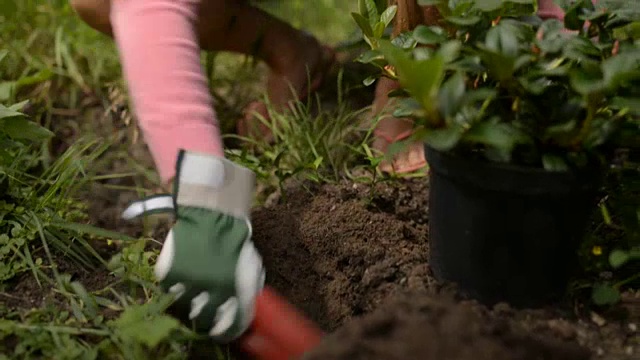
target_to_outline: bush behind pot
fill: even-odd
[[[563,171],[596,163],[605,164],[615,147],[640,145],[640,41],[636,40],[640,11],[634,1],[602,0],[595,6],[589,0],[557,1],[565,10],[565,22],[555,19],[543,20],[535,15],[536,6],[533,0],[496,1],[492,0],[433,0],[420,2],[437,6],[443,17],[439,24],[430,26],[422,25],[391,40],[384,39],[382,30],[395,14],[396,7],[390,7],[380,15],[371,0],[361,0],[361,13],[354,15],[371,50],[361,55],[359,61],[376,66],[380,71],[364,83],[371,84],[373,78],[381,76],[399,80],[402,89],[391,95],[399,98],[399,105],[393,116],[414,118],[415,134],[409,141],[422,140],[436,150],[476,157],[480,160],[543,168],[550,171]]]

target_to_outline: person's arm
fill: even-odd
[[[112,0],[111,21],[115,40],[119,50],[124,76],[127,82],[135,113],[146,142],[154,159],[159,175],[165,184],[169,183],[175,175],[176,160],[180,149],[202,152],[217,156],[224,156],[222,141],[206,78],[200,64],[200,50],[195,29],[199,0]]]

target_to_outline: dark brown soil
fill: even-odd
[[[425,180],[408,180],[391,185],[380,184],[373,189],[361,184],[345,183],[336,185],[312,186],[291,185],[276,204],[257,209],[253,214],[255,241],[263,256],[268,270],[268,282],[288,298],[326,331],[333,332],[320,347],[309,354],[309,359],[502,359],[586,359],[592,356],[605,359],[637,359],[640,353],[640,339],[633,316],[622,320],[576,316],[571,310],[558,307],[540,310],[515,310],[501,303],[492,309],[455,297],[455,289],[441,286],[431,277],[428,266],[427,201],[427,185]]]
[[[590,352],[576,344],[568,344],[556,339],[533,336],[505,320],[488,319],[477,312],[471,304],[456,304],[454,299],[442,296],[417,296],[413,294],[405,294],[370,315],[348,324],[326,339],[323,344],[305,357],[306,360],[405,359],[512,360],[516,359],[529,360],[545,359],[554,360],[568,360],[589,359]]]
[[[265,260],[268,281],[309,314],[327,331],[331,331],[351,317],[371,312],[388,296],[403,288],[423,290],[430,286],[426,261],[428,247],[426,242],[427,230],[425,211],[420,207],[426,200],[425,186],[418,182],[397,188],[380,187],[378,193],[373,193],[363,185],[337,186],[326,186],[318,188],[293,187],[285,192],[286,201],[281,204],[256,210],[253,214],[255,241]],[[368,203],[367,198],[375,194],[372,201]]]

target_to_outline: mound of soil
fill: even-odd
[[[267,271],[267,281],[307,313],[327,331],[331,331],[351,317],[371,312],[388,296],[403,288],[422,290],[429,286],[426,261],[428,248],[426,243],[427,227],[426,213],[423,207],[427,196],[425,185],[417,182],[399,188],[381,187],[373,190],[360,185],[312,187],[294,186],[288,188],[281,203],[272,207],[260,208],[252,214],[254,240],[263,257]]]
[[[272,204],[255,210],[253,214],[254,240],[263,256],[267,272],[267,282],[278,290],[330,334],[320,346],[308,355],[308,359],[490,359],[589,359],[593,354],[605,359],[635,359],[640,352],[640,338],[635,324],[624,321],[593,322],[587,317],[576,317],[571,310],[558,307],[539,310],[515,310],[502,303],[491,309],[456,296],[455,288],[438,284],[431,276],[428,265],[428,241],[427,222],[428,183],[423,179],[377,185],[373,187],[351,183],[317,186],[306,184],[293,184]]]
[[[306,356],[304,360],[411,359],[435,360],[440,359],[479,360],[536,360],[540,359],[555,360],[570,360],[589,359],[591,355],[589,351],[575,344],[566,344],[552,338],[536,338],[502,320],[483,319],[470,304],[455,304],[454,299],[446,297],[430,297],[407,294],[389,303],[379,310],[370,315],[349,323],[326,339],[323,344]]]

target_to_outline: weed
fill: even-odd
[[[273,141],[269,142],[232,135],[226,136],[243,140],[250,145],[240,149],[227,150],[228,157],[254,170],[263,181],[282,190],[282,186],[288,178],[296,177],[315,182],[332,182],[340,180],[356,166],[369,166],[377,164],[371,151],[368,155],[369,159],[368,163],[362,163],[362,155],[367,153],[371,132],[361,130],[358,125],[362,114],[368,111],[367,108],[356,111],[342,95],[344,90],[341,74],[337,80],[337,105],[326,110],[318,97],[311,97],[305,102],[299,100],[293,101],[290,111],[276,111],[266,98],[269,119],[256,115],[273,136]]]

